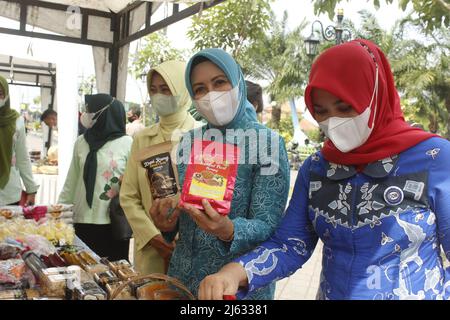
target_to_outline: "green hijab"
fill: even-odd
[[[2,107],[0,107],[0,189],[4,189],[9,180],[11,165],[13,149],[13,136],[15,132],[16,126],[16,121],[19,115],[16,111],[10,108],[9,89],[8,83],[6,79],[0,76],[0,85],[4,92],[4,94],[7,99],[5,105]]]

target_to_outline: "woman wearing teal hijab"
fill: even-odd
[[[26,146],[26,138],[24,120],[16,111],[10,108],[9,87],[6,79],[0,76],[0,206],[18,203],[20,199],[22,190],[22,180],[26,190],[27,196],[26,202],[31,205],[34,204],[34,199],[38,188],[33,179],[30,160]]]
[[[231,211],[228,216],[220,216],[204,198],[203,202],[204,212],[189,205],[180,206],[168,219],[164,213],[167,203],[157,200],[151,211],[154,222],[164,231],[179,231],[179,238],[171,260],[168,274],[182,281],[193,293],[197,294],[200,281],[208,275],[214,273],[224,265],[242,253],[252,249],[270,236],[280,221],[286,204],[289,187],[289,165],[283,139],[266,127],[257,122],[254,108],[246,98],[246,86],[241,69],[231,56],[221,49],[207,49],[199,52],[190,59],[186,71],[186,85],[199,113],[208,121],[207,125],[193,130],[183,137],[178,150],[178,168],[181,187],[184,182],[187,164],[186,160],[190,156],[192,137],[201,137],[205,140],[212,140],[213,132],[220,132],[225,143],[238,144],[241,149],[241,153],[231,207]],[[269,285],[248,296],[247,299],[273,299],[274,285]],[[247,133],[257,139],[239,139]],[[271,156],[265,157],[261,152],[268,152]],[[251,154],[256,154],[257,158],[251,158]]]

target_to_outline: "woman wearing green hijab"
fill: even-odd
[[[26,138],[24,121],[15,110],[10,108],[9,87],[6,79],[0,76],[0,206],[14,204],[18,204],[21,197],[22,187],[21,178],[25,187],[27,195],[26,203],[30,205],[34,205],[34,199],[38,188],[33,179],[30,160],[28,152],[26,148]]]
[[[241,150],[230,213],[226,216],[220,215],[205,198],[202,202],[203,210],[199,210],[186,203],[169,216],[166,215],[167,200],[158,201],[151,209],[152,218],[161,230],[172,233],[178,230],[179,236],[170,264],[168,274],[180,280],[196,295],[198,291],[200,281],[208,275],[216,272],[223,266],[241,254],[255,248],[273,233],[282,217],[287,200],[289,188],[289,167],[284,142],[279,135],[257,122],[255,109],[246,98],[246,86],[242,72],[239,66],[231,56],[221,49],[205,49],[195,54],[188,63],[185,79],[187,87],[197,109],[208,122],[206,126],[191,131],[181,139],[178,155],[179,163],[178,167],[180,186],[184,183],[187,167],[187,161],[190,157],[193,138],[200,137],[204,140],[220,141],[230,145],[238,145]],[[246,297],[248,299],[273,299],[275,286],[271,284]]]
[[[121,102],[107,94],[98,94],[94,95],[86,95],[85,99],[87,111],[82,114],[80,120],[87,130],[83,135],[79,136],[74,145],[73,157],[63,189],[59,197],[59,203],[74,204],[74,224],[76,235],[88,245],[94,252],[103,257],[108,257],[112,260],[128,259],[128,241],[118,241],[113,239],[108,207],[110,202],[119,192],[119,181],[124,171],[129,155],[132,142],[132,138],[125,134],[126,113]]]
[[[132,159],[142,149],[150,146],[168,141],[176,145],[181,134],[201,125],[187,112],[192,103],[184,82],[185,62],[175,61],[167,61],[149,71],[147,78],[148,91],[150,95],[152,106],[158,115],[160,122],[139,132],[134,138],[132,149]],[[164,240],[159,229],[154,224],[148,213],[153,201],[148,185],[145,169],[138,165],[136,161],[128,161],[120,193],[120,203],[132,228],[135,241],[134,256],[134,265],[141,274],[156,273],[164,273],[174,247]]]

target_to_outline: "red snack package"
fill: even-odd
[[[180,204],[188,203],[203,211],[202,199],[208,199],[212,207],[221,215],[227,215],[231,209],[231,204],[237,172],[240,151],[238,146],[211,141],[194,140],[186,173],[181,195]]]

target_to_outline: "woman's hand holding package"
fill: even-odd
[[[164,199],[157,199],[153,202],[152,206],[149,211],[154,224],[160,231],[165,232],[170,232],[175,229],[180,212],[179,208],[176,208],[177,200],[176,198],[166,198]]]
[[[202,204],[204,208],[204,212],[188,204],[184,204],[183,208],[190,216],[199,227],[206,232],[214,235],[220,239],[228,242],[233,240],[234,232],[234,226],[231,220],[226,216],[221,215],[215,210],[211,206],[209,202],[205,199],[203,199]]]

